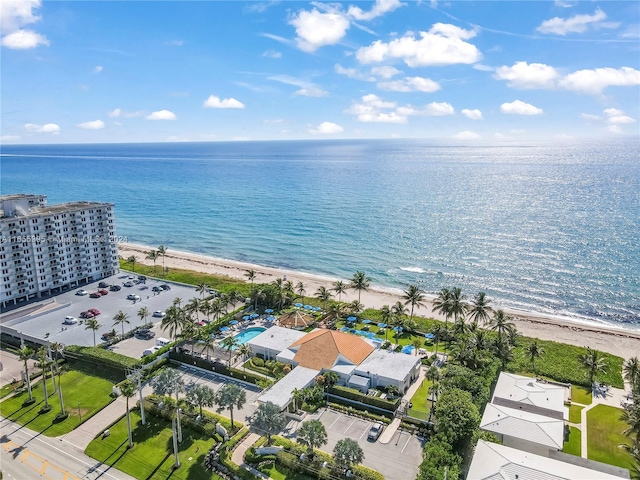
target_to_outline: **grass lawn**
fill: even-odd
[[[2,416],[47,436],[57,436],[67,433],[80,425],[80,413],[84,422],[114,400],[108,395],[111,393],[113,382],[96,376],[88,375],[77,370],[70,370],[61,376],[63,399],[69,417],[58,423],[54,423],[54,419],[60,411],[60,407],[57,393],[53,394],[53,385],[50,377],[47,382],[49,397],[49,403],[52,408],[49,412],[39,415],[39,410],[44,406],[42,380],[32,383],[32,393],[37,402],[26,407],[22,406],[24,401],[29,397],[27,392],[8,398],[0,403],[0,412]]]
[[[576,405],[571,405],[569,408],[569,422],[572,423],[580,424],[581,422],[581,411],[582,411],[584,407]]]
[[[577,456],[581,456],[581,430],[575,427],[569,427],[570,432],[567,441],[564,442],[563,451],[565,453]]]
[[[155,416],[147,415],[147,425],[141,426],[139,410],[135,409],[130,414],[133,434],[134,448],[127,450],[128,439],[126,417],[124,416],[110,428],[110,436],[104,439],[100,436],[92,441],[84,452],[95,459],[140,479],[166,479],[170,477],[175,480],[184,479],[194,480],[205,479],[219,479],[220,477],[205,469],[203,462],[206,454],[215,442],[203,434],[183,427],[183,442],[178,444],[181,467],[172,473],[174,462],[171,423]]]
[[[291,472],[279,465],[277,465],[269,469],[265,469],[261,471],[266,474],[273,480],[311,480],[314,478],[301,473]]]
[[[587,412],[588,452],[588,458],[594,460],[617,466],[624,468],[629,468],[632,464],[631,454],[618,447],[621,443],[630,443],[630,439],[621,433],[629,426],[619,418],[623,412],[622,409],[604,405],[598,405]]]
[[[576,385],[572,385],[571,390],[571,398],[572,402],[579,403],[585,405],[590,405],[592,402],[592,390],[589,388]]]
[[[427,399],[429,394],[429,389],[433,382],[429,380],[425,379],[422,384],[418,389],[411,399],[411,401],[413,404],[412,410],[423,414],[427,416],[429,415],[431,406],[431,402]]]

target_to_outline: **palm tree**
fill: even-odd
[[[363,311],[364,307],[364,305],[357,300],[353,300],[348,306],[349,309],[353,315],[356,315]]]
[[[175,340],[179,332],[183,327],[185,323],[185,315],[183,311],[178,307],[173,305],[166,310],[165,315],[162,319],[161,324],[162,331],[169,330],[169,334],[170,338]]]
[[[545,353],[544,348],[540,346],[536,340],[534,340],[525,347],[525,354],[529,359],[531,363],[532,369],[536,374],[535,360],[542,357]]]
[[[58,398],[61,410],[60,415],[63,418],[66,414],[63,398],[61,382],[61,375],[63,371],[63,367],[57,362],[53,362],[55,366],[57,376],[58,376],[57,388]],[[64,349],[64,345],[58,342],[53,342],[50,347],[51,351],[55,353],[56,357],[60,356],[64,357],[63,351]],[[95,345],[95,339],[94,341],[94,347]]]
[[[225,349],[229,352],[229,368],[231,368],[231,360],[234,348],[238,346],[238,342],[236,338],[232,336],[226,336],[228,337],[224,338],[220,344],[221,347]]]
[[[191,403],[197,405],[199,408],[200,418],[204,417],[203,416],[203,407],[212,407],[215,403],[215,391],[207,385],[202,384],[198,384],[189,389],[186,395],[187,400]]]
[[[630,383],[632,393],[640,393],[640,362],[637,356],[627,360],[624,364],[623,369],[624,378]]]
[[[411,305],[410,314],[410,321],[413,322],[414,308],[417,307],[425,307],[424,303],[425,297],[424,292],[420,288],[415,285],[410,285],[404,292],[403,297],[402,297],[405,301],[404,305]]]
[[[96,345],[96,331],[103,326],[99,324],[98,319],[94,317],[87,320],[86,319],[85,326],[85,330],[89,329],[93,331],[93,341],[95,347]]]
[[[327,303],[332,297],[330,290],[323,286],[320,286],[316,292],[315,296],[323,303],[323,309],[327,310],[326,309]]]
[[[391,323],[394,327],[396,343],[401,329],[404,329],[405,325],[404,315],[406,315],[406,309],[404,305],[401,301],[397,301],[391,309],[393,316],[391,320]]]
[[[165,263],[166,249],[167,248],[162,245],[160,245],[157,250],[157,255],[158,257],[162,257],[163,265],[163,278],[165,274]]]
[[[456,320],[460,317],[465,315],[467,310],[470,307],[466,301],[467,296],[463,294],[461,289],[455,286],[450,292],[449,305],[450,303],[449,312],[454,316],[454,320]]]
[[[243,358],[243,369],[246,374],[246,367],[245,365],[247,357],[252,354],[251,346],[246,343],[239,345],[236,351],[236,356],[242,356]]]
[[[503,336],[509,332],[510,330],[515,328],[515,325],[510,321],[511,317],[505,313],[502,309],[498,309],[500,310],[495,311],[492,318],[489,323],[490,330],[498,332],[498,339],[499,343],[503,343]]]
[[[332,287],[331,290],[333,290],[339,297],[338,301],[341,302],[341,295],[347,291],[347,287],[343,281],[339,280],[338,280],[334,282]]]
[[[607,369],[607,363],[601,352],[595,349],[587,348],[586,354],[581,354],[579,357],[580,362],[586,367],[589,373],[589,377],[590,383],[593,383],[594,378],[597,373],[604,373]]]
[[[246,391],[234,384],[226,384],[218,390],[215,397],[215,402],[218,406],[217,410],[219,414],[222,410],[227,409],[230,411],[231,427],[234,428],[233,410],[234,408],[241,409],[246,402]]]
[[[119,324],[121,325],[122,331],[122,335],[124,338],[124,323],[129,324],[128,315],[123,312],[120,310],[113,318],[114,322],[113,325],[114,327]]]
[[[349,288],[358,291],[358,303],[361,299],[361,292],[367,290],[370,286],[371,278],[367,277],[365,273],[361,271],[357,271],[352,278]]]
[[[33,355],[33,350],[26,346],[24,346],[18,350],[18,355],[24,363],[24,373],[27,380],[27,391],[29,394],[29,402],[33,402],[33,396],[31,393],[31,378],[29,375],[29,367],[28,362]]]
[[[296,411],[297,412],[301,403],[304,403],[305,397],[305,393],[304,389],[302,389],[294,388],[291,395],[293,402],[294,411]]]
[[[267,445],[270,445],[271,441],[271,436],[279,432],[287,424],[288,420],[280,410],[278,406],[271,402],[264,403],[260,403],[252,416],[252,425],[266,434],[267,438]]]
[[[338,441],[335,446],[333,452],[335,464],[343,470],[348,470],[352,465],[361,463],[364,459],[364,452],[357,442],[349,438],[345,438]]]
[[[196,292],[201,294],[203,300],[206,293],[208,293],[208,291],[210,288],[210,286],[204,283],[199,283],[196,288]]]
[[[418,351],[419,349],[422,345],[421,341],[417,338],[414,338],[411,344],[414,348],[414,351],[416,356],[418,355]]]
[[[387,326],[390,326],[392,322],[393,316],[393,314],[389,306],[390,305],[383,305],[381,309],[380,310],[380,317],[382,322],[387,324]],[[385,331],[385,341],[388,341],[388,328],[386,328]]]
[[[132,271],[135,272],[135,265],[137,261],[137,257],[134,255],[132,255],[127,258],[127,262],[131,264],[132,268]]]
[[[480,323],[484,324],[489,321],[489,313],[491,310],[490,303],[491,305],[491,299],[487,298],[485,292],[480,292],[475,295],[473,300],[469,309],[469,315],[471,319],[476,326]]]
[[[302,297],[302,303],[306,302],[305,301],[305,299],[304,295],[306,292],[304,283],[301,281],[297,282],[297,283],[295,287],[295,291],[298,295]]]
[[[156,262],[159,256],[156,250],[152,250],[148,252],[146,252],[146,256],[145,258],[149,260],[152,260],[154,265],[154,276],[156,276]]]
[[[320,420],[309,420],[304,422],[303,422],[296,432],[296,441],[301,444],[307,447],[307,455],[312,458],[315,448],[319,448],[327,444],[328,439],[326,429]]]
[[[185,305],[184,310],[190,314],[194,314],[195,312],[196,317],[196,321],[199,321],[199,315],[198,315],[202,303],[200,299],[194,297]]]
[[[49,366],[49,361],[47,348],[43,346],[37,351],[37,355],[39,362],[38,366],[42,369],[42,381],[44,397],[44,403],[45,401],[44,409],[48,411],[50,409],[49,404],[46,378],[47,370]]]
[[[201,336],[200,340],[202,343],[203,350],[201,351],[204,351],[207,358],[208,360],[209,358],[209,351],[214,348],[215,344],[215,338],[213,337],[209,334],[205,334]]]
[[[453,332],[456,337],[460,338],[464,337],[470,332],[469,327],[466,323],[463,316],[455,320],[453,327]]]
[[[130,380],[126,380],[120,384],[120,390],[122,394],[126,400],[126,416],[127,422],[128,440],[128,444],[127,448],[132,448],[133,446],[132,431],[131,426],[129,406],[129,399],[135,395],[137,390],[135,385]]]
[[[451,315],[451,291],[446,288],[442,288],[437,297],[433,300],[432,305],[432,312],[437,312],[445,316],[445,324],[447,324],[448,320]]]
[[[143,307],[138,310],[137,315],[140,319],[144,326],[145,323],[146,325],[146,321],[149,315],[149,311],[147,307]]]
[[[329,387],[333,386],[333,385],[337,384],[340,378],[338,374],[332,371],[327,371],[322,375],[324,379],[324,383]]]
[[[431,332],[434,336],[436,343],[435,355],[437,359],[439,345],[439,341],[448,334],[448,329],[445,324],[444,326],[440,322],[436,322],[432,328]]]
[[[256,277],[256,273],[255,270],[251,269],[250,270],[246,270],[245,277],[250,281],[252,286]]]

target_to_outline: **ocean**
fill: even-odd
[[[636,140],[547,143],[508,143],[474,146],[411,140],[375,140],[2,146],[0,192],[46,194],[50,203],[81,200],[114,202],[117,233],[132,242],[195,252],[218,257],[349,279],[357,269],[365,271],[379,287],[402,288],[413,282],[432,295],[444,287],[460,286],[469,297],[482,290],[500,306],[640,329],[640,146]]]

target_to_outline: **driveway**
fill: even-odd
[[[378,471],[388,480],[403,480],[416,478],[422,458],[422,449],[425,443],[425,439],[397,430],[390,443],[384,445],[378,442],[371,442],[367,440],[367,435],[374,422],[360,419],[335,411],[327,409],[321,409],[315,414],[304,419],[319,419],[327,430],[328,443],[321,449],[330,453],[340,439],[349,438],[358,442],[364,453],[363,465]]]

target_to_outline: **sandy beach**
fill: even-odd
[[[586,346],[627,358],[640,355],[640,330],[631,330],[585,323],[533,313],[505,309],[512,317],[519,332],[524,335],[545,340],[550,340],[580,346]],[[320,286],[331,287],[332,282],[338,279],[299,272],[211,257],[168,248],[164,261],[167,268],[184,269],[225,276],[246,281],[246,271],[251,269],[256,272],[255,283],[269,283],[281,276],[295,284],[301,281],[305,284],[306,296],[313,296]],[[361,302],[368,308],[379,308],[385,305],[392,305],[402,298],[401,290],[373,287],[361,293]],[[123,259],[135,254],[139,263],[150,264],[150,260],[145,260],[146,253],[153,247],[129,243],[118,243],[119,254]],[[416,309],[415,315],[444,320],[441,316],[431,311],[431,304],[429,300],[424,308]],[[349,290],[342,297],[342,301],[351,301],[357,298],[357,292]],[[162,266],[162,259],[156,263]],[[342,279],[347,283],[349,279]]]

